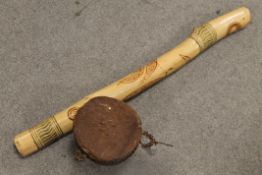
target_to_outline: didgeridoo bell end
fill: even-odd
[[[20,155],[23,157],[27,156],[37,151],[38,149],[29,131],[27,130],[23,132],[18,134],[19,135],[16,135],[13,141],[16,148]]]

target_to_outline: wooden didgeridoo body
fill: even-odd
[[[17,135],[14,139],[14,143],[17,149],[22,156],[26,156],[35,152],[48,145],[72,130],[73,124],[73,119],[78,109],[90,99],[97,96],[106,96],[115,98],[121,100],[126,100],[151,86],[171,73],[177,70],[190,61],[207,48],[217,41],[234,32],[245,27],[250,22],[251,18],[249,9],[242,7],[216,18],[203,25],[194,29],[191,35],[177,46],[150,63],[121,79],[85,97],[71,106],[64,110],[46,119],[37,125]]]

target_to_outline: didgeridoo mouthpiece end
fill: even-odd
[[[25,131],[15,136],[14,141],[13,141],[16,148],[19,153],[22,157],[25,157],[37,151],[38,149],[29,131],[27,131],[29,130]]]
[[[203,51],[216,42],[221,39],[229,35],[246,27],[251,20],[251,16],[250,11],[248,8],[244,7],[240,7],[230,12],[220,16],[198,27],[194,28],[194,29],[190,37],[196,41],[196,42],[199,46],[200,51]]]
[[[217,35],[217,40],[219,40],[228,35],[246,27],[249,23],[251,20],[251,14],[249,9],[245,7],[240,7],[230,12],[216,18],[208,22],[214,29],[216,31]]]

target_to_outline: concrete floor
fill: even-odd
[[[184,175],[262,175],[262,28],[262,2],[258,0],[193,0],[189,1],[171,0],[116,0],[112,1],[100,0],[87,1],[81,0],[7,0],[0,1],[0,106],[0,175],[72,175],[98,174],[103,175],[173,174]],[[173,144],[173,148],[158,145],[149,151],[139,148],[132,157],[117,166],[104,166],[98,165],[89,160],[82,162],[75,161],[73,157],[75,146],[72,133],[47,148],[27,158],[21,158],[13,147],[12,138],[19,132],[32,126],[43,119],[61,110],[91,92],[123,76],[174,47],[191,33],[193,27],[240,6],[247,6],[252,10],[253,22],[246,29],[231,36],[218,43],[182,69],[128,103],[140,113],[144,128],[149,131],[159,140]]]

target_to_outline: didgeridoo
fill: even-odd
[[[60,112],[52,116],[51,116],[35,126],[15,136],[14,143],[17,149],[22,156],[27,156],[45,147],[64,135],[72,131],[74,117],[76,114],[78,109],[92,98],[98,96],[106,96],[122,100],[126,100],[133,96],[134,96],[180,68],[217,41],[232,33],[245,27],[250,22],[251,18],[250,12],[248,8],[242,7],[216,18],[194,29],[191,35],[177,46],[171,50],[136,71],[117,81],[85,97],[71,106]]]

